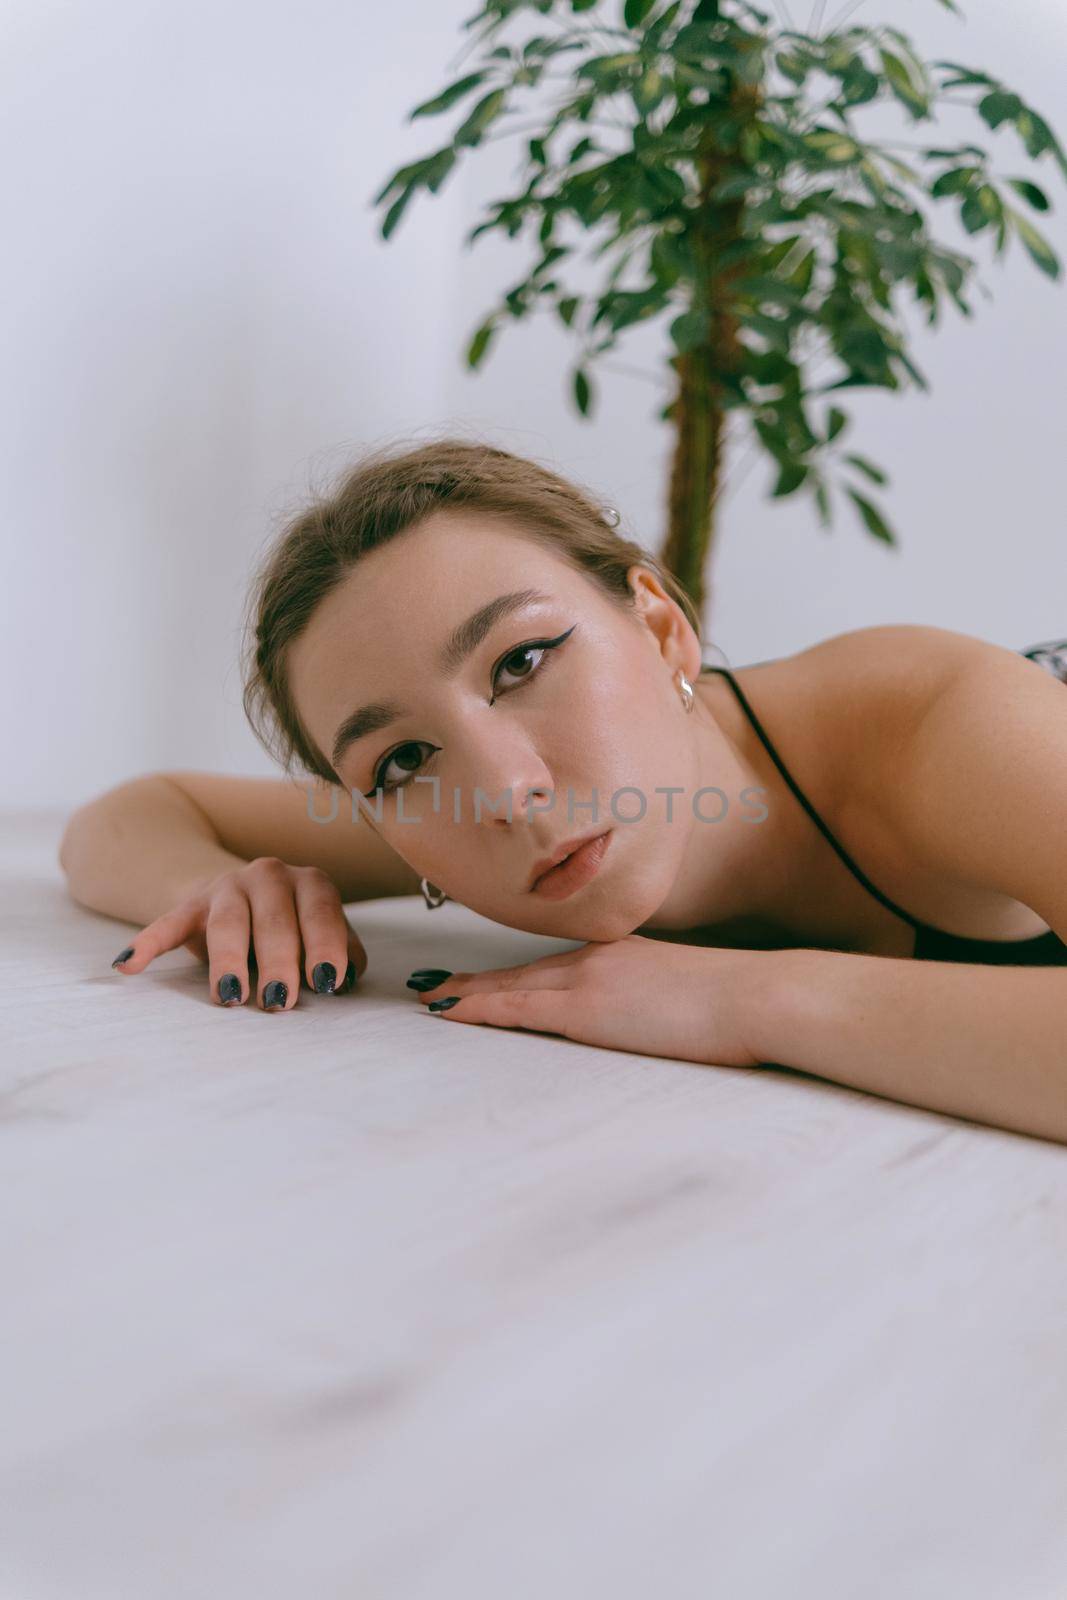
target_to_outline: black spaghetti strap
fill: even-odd
[[[730,669],[716,666],[704,666],[701,671],[720,673],[727,679],[765,748],[793,793],[844,863],[868,891],[891,911],[917,929],[922,929],[928,926],[898,906],[871,882],[838,842],[794,780],[782,761]]]

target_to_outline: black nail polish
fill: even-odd
[[[349,960],[344,979],[335,992],[340,993],[346,993],[353,987],[356,980],[356,971],[353,960]]]
[[[458,1002],[461,997],[457,996],[452,996],[428,1003],[427,1010],[438,1012],[449,1008]]]
[[[406,985],[420,992],[424,992],[437,987],[451,976],[451,971],[431,971],[416,972],[406,981]]]
[[[336,969],[331,962],[319,962],[313,969],[313,985],[316,992],[323,993],[330,993],[335,991],[336,985]]]
[[[134,953],[134,947],[127,947],[115,958],[111,964],[113,968],[129,960]]]
[[[234,973],[227,973],[219,981],[217,988],[220,1001],[225,1005],[240,1003],[241,997],[241,986],[240,979]]]
[[[265,1009],[284,1007],[287,999],[287,987],[283,982],[275,980],[268,984],[265,989],[263,1002]]]
[[[430,969],[414,969],[410,975],[408,982],[433,980],[442,981],[452,975],[450,971],[428,968]]]

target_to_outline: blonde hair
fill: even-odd
[[[320,604],[346,576],[361,557],[443,507],[480,512],[543,544],[594,579],[618,604],[633,605],[626,570],[638,563],[654,573],[701,638],[700,617],[690,596],[654,556],[616,530],[610,511],[583,488],[537,462],[484,443],[447,437],[397,451],[387,445],[364,454],[328,493],[318,495],[284,525],[250,587],[242,653],[243,707],[258,740],[291,777],[297,764],[330,785],[344,786],[300,719],[290,691],[286,649],[303,631]]]

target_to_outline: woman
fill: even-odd
[[[422,891],[431,907],[447,896],[504,925],[584,943],[580,949],[481,974],[436,969],[411,975],[419,1001],[451,1022],[530,1028],[614,1048],[724,1065],[779,1063],[915,1104],[1067,1142],[1067,974],[1037,969],[1067,966],[1067,891],[1060,796],[1067,794],[1066,646],[1033,647],[1030,658],[956,632],[924,626],[867,627],[738,671],[703,664],[699,619],[681,587],[582,489],[535,463],[481,444],[448,439],[367,457],[284,529],[252,589],[244,706],[258,735],[291,776],[300,769],[316,784],[174,772],[123,785],[74,814],[60,853],[75,899],[146,924],[112,965],[131,975],[180,944],[207,961],[213,998],[285,1011],[297,1003],[300,985],[343,993],[367,967],[366,951],[341,910],[349,900]]]

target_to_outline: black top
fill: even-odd
[[[791,790],[850,871],[877,900],[916,929],[915,959],[1006,965],[1047,966],[1067,966],[1067,946],[1052,929],[1036,936],[1020,940],[973,939],[944,932],[912,916],[883,894],[863,873],[832,834],[786,768],[729,667],[704,666],[701,671],[721,673],[726,678],[760,739]]]

